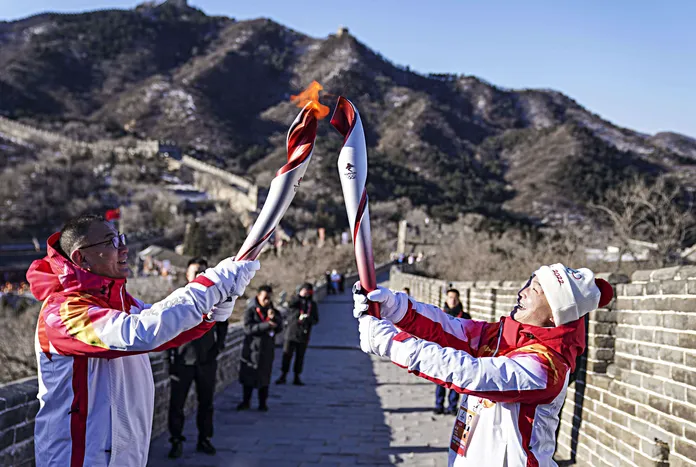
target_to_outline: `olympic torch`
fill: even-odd
[[[313,152],[317,130],[318,120],[328,115],[329,108],[319,103],[318,92],[323,88],[317,82],[313,82],[307,90],[303,91],[300,95],[291,97],[303,108],[290,127],[286,140],[287,152],[287,163],[278,170],[270,185],[268,195],[259,215],[236,257],[237,260],[253,260],[258,257],[266,241],[271,237],[291,203],[301,183]]]
[[[352,233],[355,254],[360,283],[363,291],[369,292],[375,290],[377,286],[369,218],[368,198],[366,190],[367,164],[367,151],[364,132],[360,117],[357,108],[348,100],[343,97],[339,97],[334,113],[331,119],[331,124],[344,136],[344,143],[338,159],[338,167],[345,204]],[[379,318],[379,307],[377,303],[369,302],[368,314]]]

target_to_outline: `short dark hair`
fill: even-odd
[[[404,287],[403,290],[404,291],[409,295],[410,295],[410,288],[408,287]]]
[[[60,233],[59,244],[61,252],[68,259],[71,253],[79,244],[84,242],[88,234],[90,227],[96,222],[107,222],[103,216],[94,214],[84,214],[71,219],[65,224]]]
[[[187,267],[188,267],[194,264],[198,264],[204,268],[208,268],[208,263],[206,259],[202,257],[192,257],[188,262]]]
[[[458,298],[460,296],[460,292],[456,289],[455,288],[451,288],[447,290],[446,294],[449,294],[450,292],[455,293]]]
[[[298,290],[300,290],[305,289],[309,291],[313,291],[313,286],[311,283],[307,282],[305,283],[303,283]]]
[[[273,292],[271,285],[265,284],[263,285],[261,285],[257,290],[257,294],[262,292],[266,292],[268,294],[272,294]]]

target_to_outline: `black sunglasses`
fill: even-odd
[[[126,246],[126,234],[119,234],[107,240],[100,242],[84,246],[78,247],[77,250],[79,250],[93,247],[94,246],[111,243],[114,248],[117,249],[121,246]]]

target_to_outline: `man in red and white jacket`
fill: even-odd
[[[125,285],[128,272],[126,238],[100,216],[81,216],[67,223],[62,231],[49,236],[47,257],[34,262],[27,274],[32,293],[44,302],[39,317],[35,341],[37,357],[40,407],[35,422],[35,457],[37,466],[146,466],[151,433],[154,402],[154,381],[147,352],[168,349],[202,336],[217,321],[226,321],[232,312],[234,301],[244,290],[259,267],[258,262],[224,260],[166,298],[150,306],[126,293]]]
[[[366,295],[354,294],[355,314],[358,318],[362,351],[387,358],[416,375],[463,393],[449,447],[449,465],[454,467],[473,466],[554,466],[555,436],[559,413],[565,397],[569,375],[574,369],[576,359],[585,349],[585,326],[583,317],[592,310],[609,303],[614,291],[606,281],[596,279],[589,269],[574,270],[561,264],[540,267],[518,294],[518,301],[510,316],[493,323],[451,317],[437,307],[417,302],[403,293],[394,293],[382,287]],[[368,301],[379,302],[382,320],[366,315]]]

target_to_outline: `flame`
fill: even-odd
[[[330,111],[329,107],[320,103],[319,98],[319,91],[323,90],[323,86],[316,81],[313,81],[306,89],[299,94],[291,96],[291,101],[296,102],[297,107],[304,108],[309,102],[310,106],[310,109],[316,118],[320,120],[326,117]]]

